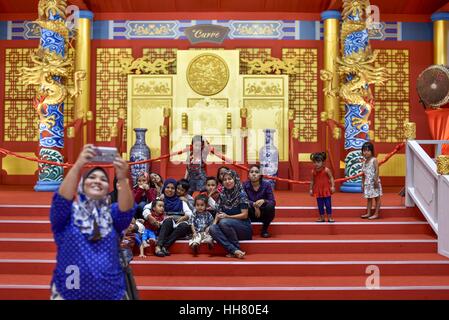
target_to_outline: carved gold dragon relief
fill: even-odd
[[[39,1],[38,10],[39,20],[46,20],[50,18],[51,16],[55,16],[57,14],[62,18],[60,19],[65,19],[66,17],[66,13],[65,13],[67,5],[67,1],[65,0],[41,0]]]
[[[123,75],[133,74],[169,74],[169,66],[177,59],[166,59],[158,58],[153,61],[152,62],[150,57],[146,56],[136,59],[129,57],[124,56],[120,58],[121,71]]]
[[[73,70],[73,59],[66,59],[54,52],[40,49],[37,53],[33,54],[31,58],[34,64],[34,67],[21,68],[21,76],[22,80],[25,85],[40,85],[39,94],[45,97],[44,103],[49,105],[58,104],[64,101],[68,94],[71,98],[75,98],[81,94],[80,82],[86,79],[86,71],[78,71],[74,72],[74,87],[68,87],[62,84],[53,77],[67,78],[69,73]]]
[[[373,105],[373,96],[369,85],[374,84],[383,84],[387,79],[384,77],[385,73],[385,68],[376,68],[371,65],[377,57],[377,53],[368,56],[363,59],[363,53],[352,55],[348,57],[336,59],[337,69],[338,75],[342,78],[340,89],[332,88],[333,73],[327,70],[320,70],[320,80],[327,81],[327,85],[323,90],[326,95],[334,97],[340,96],[348,104],[360,105],[366,111],[361,119],[353,119],[353,125],[359,129],[365,124],[369,123],[369,117],[372,111]],[[352,77],[348,81],[347,75]]]
[[[247,64],[248,70],[248,74],[296,74],[296,67],[298,62],[297,59],[286,59],[282,60],[277,58],[271,57],[262,59],[258,58],[259,59],[250,59],[252,60],[241,58],[241,61]]]

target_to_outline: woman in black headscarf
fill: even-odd
[[[252,240],[252,228],[250,220],[248,217],[248,198],[242,187],[239,176],[234,170],[228,170],[224,173],[223,180],[223,184],[224,188],[218,201],[218,212],[215,219],[215,224],[210,227],[210,235],[229,252],[228,256],[232,256],[241,259],[247,254],[240,249],[239,240]]]
[[[177,240],[188,236],[191,232],[191,228],[188,222],[191,215],[193,214],[187,203],[182,201],[176,194],[176,187],[177,183],[175,179],[170,178],[165,180],[162,190],[162,194],[164,195],[164,205],[165,213],[167,217],[163,223],[162,223],[155,249],[155,255],[161,257],[170,255],[168,248]]]

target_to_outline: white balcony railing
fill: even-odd
[[[449,144],[449,141],[443,140],[428,140],[424,141],[416,140],[408,140],[406,148],[407,169],[406,174],[406,206],[409,207],[417,206],[427,220],[438,237],[438,252],[443,255],[449,257],[449,175],[438,175],[435,159],[441,152],[441,148],[443,144]],[[420,145],[428,144],[437,145],[435,154],[435,158],[431,158]]]

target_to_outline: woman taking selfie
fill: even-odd
[[[129,170],[127,162],[117,155],[113,163],[117,180],[118,202],[111,204],[109,194],[109,179],[105,170],[100,167],[96,167],[86,171],[79,180],[84,165],[90,162],[96,154],[93,145],[85,145],[77,160],[64,179],[58,191],[54,194],[50,212],[51,225],[57,247],[57,260],[51,286],[52,293],[51,300],[119,300],[128,299],[126,292],[125,276],[119,260],[119,236],[130,224],[136,208],[128,179]]]

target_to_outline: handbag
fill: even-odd
[[[132,269],[131,268],[128,263],[123,251],[120,247],[120,236],[119,239],[119,257],[120,263],[124,273],[126,285],[126,288],[127,300],[139,300],[139,296]]]

